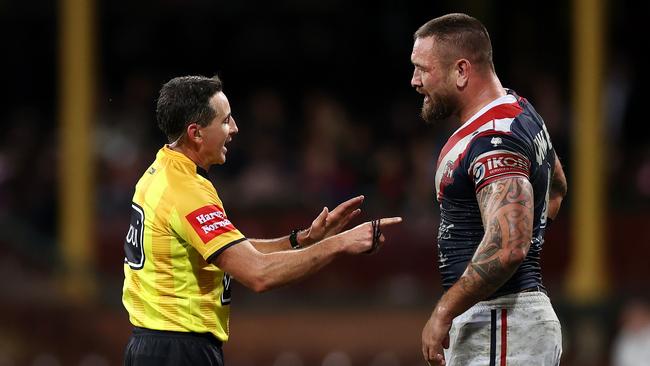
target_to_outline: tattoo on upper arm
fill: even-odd
[[[517,268],[511,265],[516,258],[520,258],[522,252],[527,253],[530,243],[532,232],[533,210],[533,193],[531,185],[525,178],[517,177],[499,179],[488,185],[478,192],[477,199],[481,211],[485,232],[484,239],[479,245],[460,284],[464,289],[491,293],[508,279]]]

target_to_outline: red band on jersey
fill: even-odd
[[[224,233],[235,230],[233,224],[229,221],[221,208],[215,205],[209,205],[198,209],[188,214],[186,218],[203,242],[205,244],[216,237]]]
[[[498,178],[517,176],[529,177],[530,168],[531,164],[528,158],[522,155],[510,151],[502,150],[494,150],[481,155],[475,159],[470,168],[470,173],[473,178],[477,192],[486,185]]]

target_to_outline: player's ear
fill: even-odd
[[[466,87],[468,83],[469,75],[471,71],[471,63],[466,59],[460,59],[455,62],[454,68],[454,73],[456,80],[456,85],[460,90]]]

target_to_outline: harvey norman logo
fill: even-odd
[[[225,214],[221,208],[215,205],[209,205],[196,210],[187,215],[186,218],[200,238],[205,243],[222,234],[236,229],[227,218]]]

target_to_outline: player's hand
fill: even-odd
[[[380,248],[385,241],[385,236],[380,232],[383,228],[403,222],[401,217],[390,217],[366,222],[355,227],[340,234],[344,247],[344,251],[351,254],[370,253],[374,252]]]
[[[424,359],[432,366],[442,366],[446,365],[443,349],[447,349],[449,346],[449,333],[451,326],[451,319],[444,319],[435,309],[431,316],[425,325],[422,332],[422,351]]]
[[[312,223],[302,244],[306,246],[313,244],[331,236],[340,233],[343,228],[362,211],[359,208],[363,201],[365,196],[361,195],[350,199],[340,204],[331,212],[325,206],[318,216]]]

